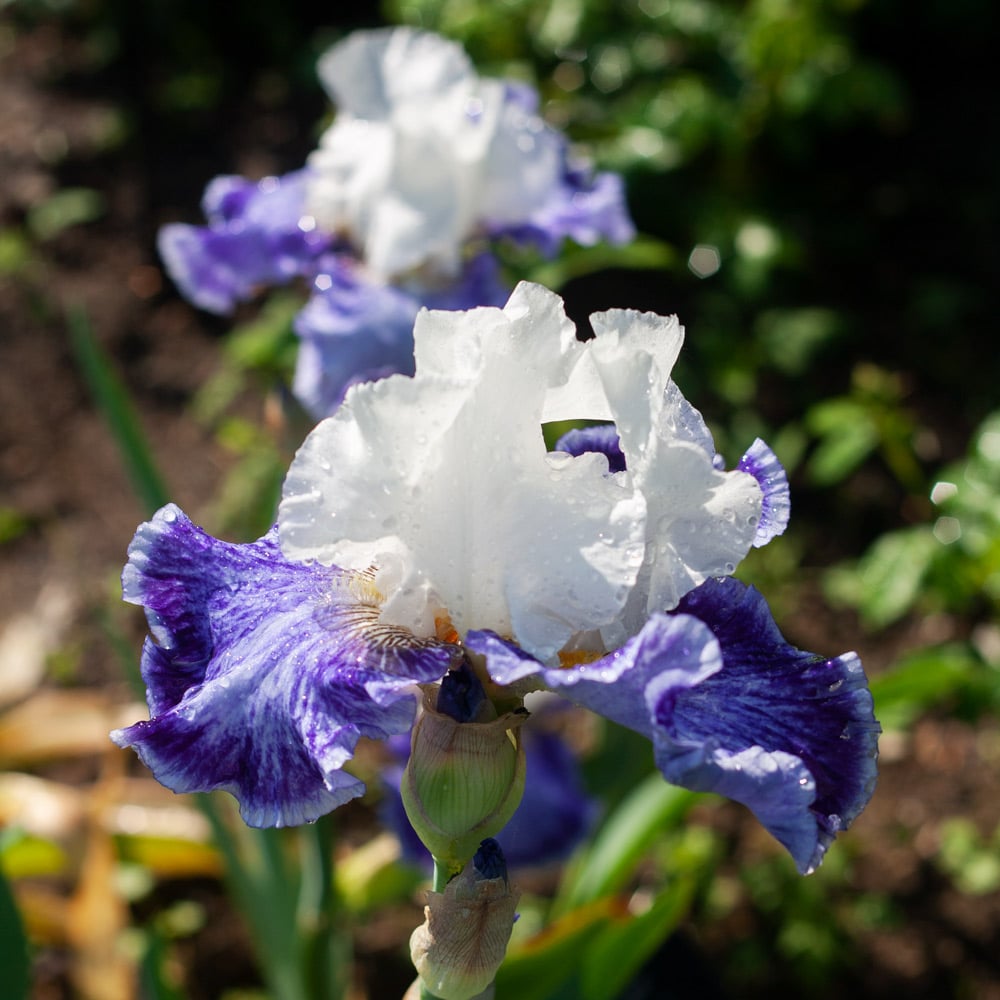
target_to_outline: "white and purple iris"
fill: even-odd
[[[405,27],[354,33],[320,59],[319,76],[339,112],[302,170],[256,182],[221,176],[208,186],[202,203],[208,226],[167,225],[159,236],[160,253],[174,281],[189,301],[211,312],[228,313],[266,286],[302,280],[311,285],[311,298],[294,323],[301,345],[293,390],[317,419],[335,410],[351,383],[413,371],[412,324],[419,308],[454,309],[503,304],[509,294],[489,247],[502,237],[555,254],[566,237],[588,246],[601,240],[624,243],[634,236],[619,175],[594,172],[571,159],[565,138],[540,118],[536,92],[518,83],[479,78],[461,47],[437,36]]]
[[[514,697],[543,686],[647,736],[666,780],[692,789],[715,791],[748,805],[806,873],[816,867],[834,836],[857,816],[874,790],[878,731],[862,666],[854,653],[827,660],[786,644],[759,594],[730,576],[747,551],[784,530],[788,514],[788,481],[769,448],[757,441],[734,470],[725,472],[704,422],[669,377],[684,335],[676,320],[621,309],[591,316],[594,338],[581,343],[556,294],[521,283],[504,308],[419,313],[415,329],[416,373],[354,386],[339,409],[310,433],[288,472],[276,529],[255,544],[231,545],[211,539],[173,507],[164,508],[135,535],[124,577],[126,599],[145,606],[152,628],[142,658],[152,719],[114,733],[118,745],[133,746],[161,781],[178,792],[223,788],[236,795],[249,824],[280,825],[307,821],[360,793],[362,784],[343,769],[360,736],[383,738],[409,730],[415,711],[414,685],[432,683],[463,661]],[[542,426],[566,418],[601,422],[546,451]]]

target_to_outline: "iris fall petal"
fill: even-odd
[[[325,567],[290,563],[281,556],[274,532],[252,544],[234,545],[218,541],[198,528],[172,504],[138,529],[123,576],[125,598],[146,608],[152,634],[143,651],[143,673],[152,718],[111,734],[119,746],[132,746],[161,783],[179,792],[225,789],[239,799],[242,817],[252,826],[284,826],[310,821],[364,791],[362,783],[342,770],[361,736],[380,738],[409,730],[415,711],[414,684],[437,680],[459,656],[456,647],[430,640],[421,641],[379,624],[377,600],[368,577]]]

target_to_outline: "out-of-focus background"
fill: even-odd
[[[739,807],[707,800],[648,844],[620,898],[630,907],[682,874],[689,885],[672,934],[622,996],[991,998],[1000,998],[1000,369],[996,349],[998,120],[993,105],[993,4],[987,0],[496,0],[394,0],[378,5],[248,4],[234,8],[189,0],[11,0],[0,7],[0,863],[12,893],[0,892],[0,940],[16,948],[20,921],[33,948],[33,999],[263,996],[259,964],[202,813],[159,787],[106,739],[107,729],[140,717],[136,671],[143,615],[121,604],[117,578],[134,528],[167,495],[216,535],[246,541],[266,526],[284,466],[301,435],[281,392],[294,346],[288,323],[303,294],[295,288],[224,320],[196,311],[177,296],[154,251],[157,228],[170,221],[200,222],[201,190],[218,173],[259,177],[300,167],[332,112],[314,76],[316,56],[351,29],[388,22],[421,25],[462,41],[483,74],[519,77],[540,87],[546,114],[603,167],[623,172],[640,241],[626,250],[572,250],[552,266],[510,255],[511,273],[529,273],[564,294],[574,319],[613,305],[679,313],[688,334],[676,381],[707,419],[730,462],[758,435],[773,444],[791,474],[794,513],[788,534],[750,557],[739,575],[761,586],[791,642],[830,655],[854,648],[864,656],[884,729],[880,782],[870,807],[807,880]],[[420,918],[416,877],[376,858],[378,782],[335,820],[343,920],[353,926],[352,998],[393,998],[407,985],[406,937]],[[651,764],[601,765],[616,737],[601,729],[584,739],[586,779],[610,809]],[[543,913],[558,873],[532,873],[526,920]]]

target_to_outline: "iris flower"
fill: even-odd
[[[171,506],[138,530],[125,572],[125,598],[146,607],[152,630],[142,658],[152,719],[114,733],[116,743],[133,746],[162,782],[179,791],[225,787],[237,795],[248,823],[278,825],[311,819],[362,791],[343,769],[360,735],[382,738],[408,730],[415,708],[414,686],[432,683],[462,661],[514,699],[535,688],[550,689],[650,738],[657,765],[668,782],[721,793],[747,805],[806,873],[816,867],[836,833],[852,821],[873,793],[878,728],[861,664],[853,653],[829,659],[792,648],[780,635],[760,594],[730,576],[747,551],[785,529],[788,513],[788,481],[768,446],[756,441],[735,469],[726,471],[703,421],[670,378],[684,335],[676,319],[619,309],[591,316],[594,338],[581,343],[556,294],[522,282],[504,307],[418,314],[415,331],[416,374],[353,386],[339,411],[315,427],[290,465],[275,531],[252,545],[229,545],[208,537]],[[568,418],[596,422],[548,452],[542,425]]]
[[[172,224],[161,229],[158,249],[179,290],[195,305],[225,315],[264,287],[299,280],[309,284],[312,296],[293,324],[302,344],[293,389],[304,406],[318,419],[333,411],[353,382],[413,371],[412,324],[419,308],[464,309],[477,305],[502,305],[510,290],[501,281],[492,248],[499,238],[532,245],[553,256],[567,237],[587,246],[603,239],[622,244],[634,236],[619,175],[594,172],[571,157],[565,138],[539,117],[537,93],[523,84],[480,78],[460,46],[434,35],[404,27],[353,33],[320,59],[318,75],[339,112],[303,169],[255,182],[232,176],[217,177],[208,187],[202,203],[208,226]]]

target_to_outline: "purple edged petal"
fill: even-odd
[[[592,176],[586,168],[565,166],[561,180],[554,184],[544,204],[523,221],[513,225],[493,227],[495,235],[507,235],[519,242],[532,243],[546,256],[556,256],[563,241],[567,236],[582,246],[591,246],[603,240],[616,245],[629,243],[635,237],[635,228],[628,211],[622,177],[612,173],[599,173]]]
[[[722,668],[721,653],[709,629],[694,617],[654,614],[639,633],[614,652],[592,662],[565,668],[547,668],[512,643],[490,632],[469,632],[466,637],[466,647],[485,656],[490,677],[498,684],[509,685],[536,674],[546,686],[594,712],[630,728],[652,739],[655,724],[647,704],[647,688],[668,683],[677,690],[697,685]]]
[[[395,286],[371,284],[360,279],[349,261],[342,259],[331,265],[329,261],[315,286],[314,293],[294,321],[294,329],[300,340],[293,385],[294,394],[315,418],[320,419],[332,413],[341,403],[348,388],[355,383],[375,380],[394,373],[414,374],[413,324],[421,302]]]
[[[531,224],[549,234],[550,238],[557,240],[567,237],[584,246],[594,245],[602,240],[619,245],[627,243],[635,237],[635,229],[627,209],[623,180],[620,175],[606,172],[591,176],[586,169],[569,168],[551,202],[533,216]]]
[[[639,634],[619,650],[592,663],[565,669],[547,669],[509,642],[489,632],[469,633],[467,646],[486,656],[491,678],[505,686],[536,675],[547,685],[583,706],[652,738],[656,763],[669,782],[694,790],[715,792],[745,804],[790,853],[803,874],[815,870],[836,834],[849,826],[869,801],[875,785],[879,727],[860,660],[853,652],[831,659],[795,649],[782,638],[760,593],[731,578],[710,579],[684,596],[672,616],[654,615]]]
[[[214,540],[171,504],[137,530],[123,575],[124,599],[145,606],[153,639],[146,639],[142,662],[151,719],[111,733],[118,746],[132,746],[161,783],[178,792],[226,789],[239,800],[242,818],[251,826],[285,826],[310,821],[363,792],[364,784],[341,770],[361,736],[381,738],[408,730],[414,715],[413,685],[439,679],[460,654],[457,648],[379,624],[376,596],[368,576],[317,565],[289,562],[280,553],[275,530],[252,544],[236,545]]]
[[[789,484],[784,468],[768,445],[758,437],[739,461],[738,469],[753,476],[761,487],[763,496],[761,514],[753,542],[754,547],[761,547],[786,529],[789,521],[791,502]]]
[[[202,227],[179,224],[164,225],[158,236],[158,249],[170,276],[188,301],[208,311],[222,314],[231,312],[237,302],[250,299],[262,285],[286,283],[296,277],[314,274],[317,259],[332,245],[332,237],[316,230],[313,221],[302,214],[308,172],[302,169],[279,178],[270,177],[254,183],[238,177],[219,177],[209,184],[202,203],[210,225]]]
[[[759,548],[784,531],[789,523],[791,502],[789,486],[785,470],[769,446],[758,437],[743,456],[737,466],[738,470],[749,474],[757,481],[762,493],[761,512],[752,545]],[[716,452],[713,438],[701,414],[684,398],[676,384],[672,382],[667,386],[665,411],[669,409],[672,429],[679,438],[693,442],[711,455],[715,469],[725,470],[724,457]]]
[[[654,742],[657,761],[667,780],[696,790],[715,791],[746,804],[791,854],[802,873],[815,869],[837,832],[848,827],[868,802],[875,786],[879,725],[874,718],[872,699],[859,658],[853,652],[829,659],[793,648],[780,634],[765,601],[757,591],[731,578],[710,580],[683,597],[676,613],[695,617],[709,626],[721,645],[724,667],[697,687],[678,692],[662,688],[652,706],[656,723]]]
[[[502,308],[510,298],[511,290],[502,277],[498,260],[491,252],[480,252],[466,261],[460,274],[455,280],[431,287],[423,286],[411,282],[404,286],[429,309],[458,311],[471,309],[480,306],[491,306]]]
[[[355,383],[377,380],[393,373],[414,374],[413,325],[419,308],[458,310],[483,305],[502,305],[510,294],[499,278],[499,268],[492,255],[482,254],[472,259],[457,280],[429,290],[412,281],[404,287],[368,282],[350,257],[329,254],[323,259],[312,297],[296,318],[294,328],[301,341],[292,390],[302,404],[317,420],[329,415],[340,405],[348,388]]]
[[[564,452],[576,456],[591,452],[604,454],[608,460],[609,472],[614,473],[625,471],[626,467],[625,455],[621,447],[618,432],[612,423],[570,430],[555,443],[554,450]]]

